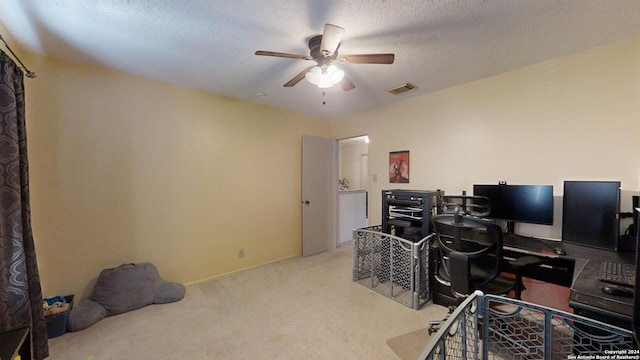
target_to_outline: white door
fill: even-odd
[[[309,256],[336,248],[337,218],[338,178],[338,151],[337,140],[307,136],[302,136],[302,197],[301,201],[302,211],[302,256]]]

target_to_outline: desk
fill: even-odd
[[[532,255],[541,259],[541,264],[524,270],[521,274],[525,277],[567,287],[571,287],[574,277],[574,271],[577,262],[576,259],[570,256],[560,256],[554,253],[553,249],[557,246],[563,246],[563,244],[557,241],[521,236],[510,234],[505,234],[503,241],[503,256],[504,260],[502,264],[504,272],[513,274],[514,270],[510,266],[509,261],[527,255]],[[430,283],[433,290],[433,302],[440,305],[446,306],[457,305],[457,300],[451,294],[450,288],[442,285],[430,275]],[[429,269],[436,267],[436,249],[430,255],[430,260]]]
[[[633,299],[609,295],[602,292],[602,288],[605,284],[597,279],[601,261],[609,261],[634,264],[634,253],[622,253],[549,240],[506,234],[503,246],[506,272],[510,272],[507,261],[526,255],[533,255],[542,259],[542,265],[524,271],[522,276],[570,288],[569,303],[575,314],[584,316],[631,330],[633,310]],[[444,287],[435,280],[431,282],[434,291],[433,298],[434,303],[446,306],[455,305],[457,301],[450,294],[450,289]],[[568,253],[562,256],[556,255],[553,251],[553,247],[561,246]],[[433,262],[429,266],[436,266]],[[430,258],[435,259],[435,254]]]
[[[566,287],[570,287],[573,282],[576,265],[578,262],[575,257],[570,255],[566,245],[560,242],[532,237],[528,237],[509,234],[505,234],[503,241],[503,256],[505,260],[503,267],[507,273],[514,273],[508,261],[527,255],[535,256],[541,259],[541,264],[535,267],[525,268],[522,272],[523,277],[534,279]],[[555,254],[554,248],[558,246],[564,248],[568,254],[563,256]]]
[[[533,252],[524,250],[526,242],[532,243],[539,242],[543,248],[540,253],[545,254],[545,248],[562,247],[566,252],[566,256],[558,256],[546,255],[543,261],[549,264],[554,264],[559,266],[552,266],[553,270],[533,269],[533,272],[545,271],[547,275],[540,273],[537,279],[565,286],[570,287],[569,306],[573,309],[575,314],[580,315],[631,330],[633,310],[633,298],[608,295],[602,292],[602,287],[607,284],[598,280],[600,265],[602,261],[607,261],[634,264],[635,253],[625,253],[588,247],[575,244],[536,239],[528,241],[524,240],[522,245],[518,244],[519,238],[504,241],[510,245],[514,244],[515,248],[505,245],[505,250],[519,252],[527,252],[537,256],[533,248]],[[557,269],[562,264],[561,259],[573,261],[572,276],[568,277]],[[548,281],[545,277],[561,276],[555,281]],[[524,276],[534,278],[529,272],[525,272]]]
[[[567,243],[532,238],[528,240],[515,238],[506,239],[504,247],[507,253],[512,250],[515,254],[522,253],[527,253],[538,256],[537,251],[545,256],[542,261],[552,265],[551,269],[537,268],[524,273],[524,276],[564,286],[570,287],[569,304],[576,314],[631,330],[633,311],[633,298],[608,295],[602,292],[602,287],[607,284],[598,280],[600,265],[602,261],[608,261],[633,264],[635,253],[624,253]],[[571,270],[572,276],[567,278],[568,272],[558,271],[563,265],[562,259],[574,262],[574,266]],[[565,256],[555,256],[545,253],[557,246],[561,247],[567,252]],[[537,242],[541,243],[542,249],[529,246]],[[537,277],[530,276],[532,272],[539,273]],[[547,280],[551,276],[551,281]]]
[[[598,280],[598,275],[601,261],[611,261],[632,264],[634,263],[634,254],[630,253],[619,253],[605,250],[591,249],[591,257],[580,270],[570,289],[569,306],[573,308],[575,314],[584,316],[620,327],[632,330],[633,304],[633,298],[609,295],[602,292],[602,287],[607,284]]]

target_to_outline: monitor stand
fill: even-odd
[[[525,236],[519,235],[515,233],[515,221],[506,221],[507,228],[507,232],[503,235],[503,244],[507,246],[525,248],[534,251],[538,252],[542,252],[545,247],[548,247],[551,251],[554,248],[547,246],[543,241],[532,236]]]

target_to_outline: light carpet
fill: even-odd
[[[425,328],[414,331],[388,339],[386,343],[399,358],[403,360],[416,360],[420,356],[432,337],[428,332],[428,328]]]
[[[427,326],[430,320],[440,319],[448,312],[445,307],[429,303],[417,311],[409,308],[352,281],[352,244],[346,244],[337,249],[309,257],[296,257],[187,286],[186,298],[176,303],[149,306],[123,314],[106,318],[82,331],[70,333],[50,340],[50,360],[173,359],[364,359],[398,359],[396,353],[386,344],[386,340]]]

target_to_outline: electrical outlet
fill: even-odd
[[[245,256],[244,249],[239,249],[238,252],[238,256],[239,258],[243,258]]]

